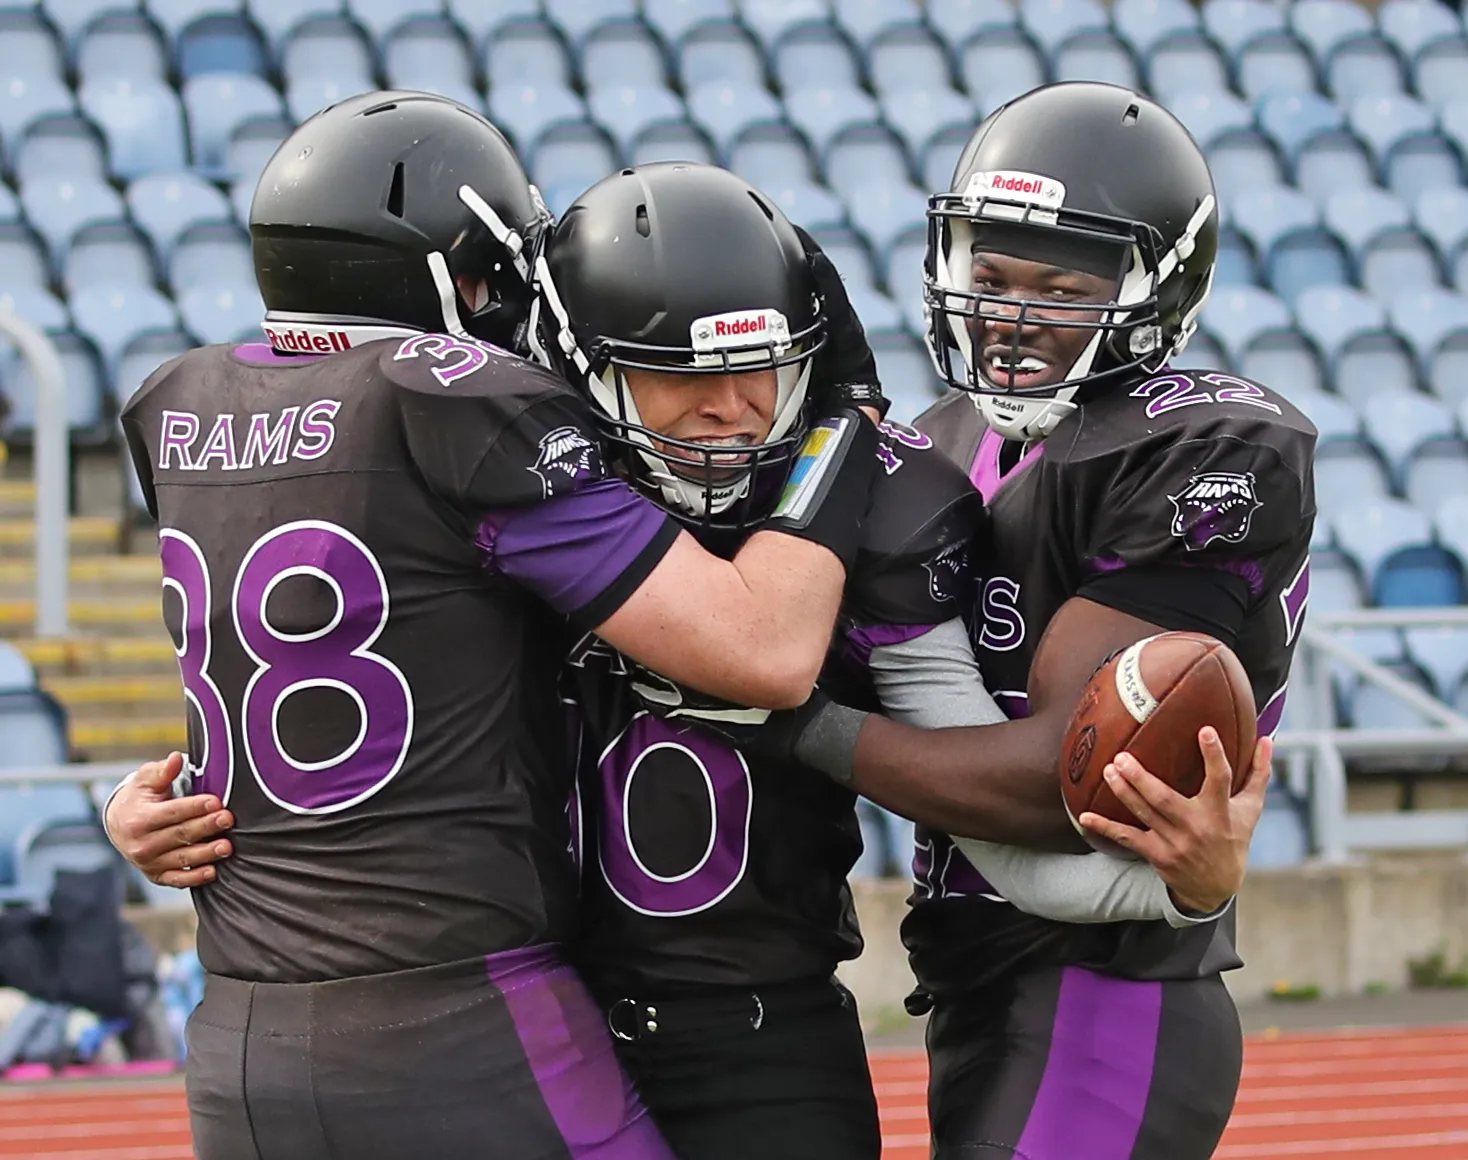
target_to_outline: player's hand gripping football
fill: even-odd
[[[1244,877],[1252,835],[1260,817],[1271,772],[1272,741],[1266,737],[1257,743],[1247,778],[1237,793],[1230,796],[1233,774],[1216,731],[1206,726],[1198,735],[1205,762],[1205,782],[1196,797],[1186,798],[1152,775],[1131,755],[1123,751],[1103,773],[1116,798],[1151,829],[1132,827],[1088,811],[1078,818],[1080,825],[1149,861],[1164,881],[1180,909],[1206,915],[1218,909],[1238,892]]]
[[[114,795],[106,807],[105,826],[116,848],[153,883],[178,888],[202,886],[214,880],[217,872],[212,864],[231,855],[232,843],[217,836],[233,825],[233,817],[214,794],[200,794],[174,798],[171,786],[183,769],[183,755],[174,751],[162,762],[144,763]]]

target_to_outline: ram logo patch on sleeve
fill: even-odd
[[[956,599],[963,590],[968,563],[968,544],[957,541],[945,548],[923,566],[928,575],[930,595],[934,601],[941,603]]]
[[[529,470],[540,479],[544,498],[548,499],[558,495],[567,494],[583,484],[597,480],[605,474],[600,448],[585,432],[574,426],[563,426],[548,432],[539,441],[537,459]]]
[[[1253,473],[1203,472],[1192,476],[1178,494],[1169,497],[1175,509],[1171,530],[1173,536],[1183,539],[1188,551],[1201,550],[1218,539],[1231,544],[1241,543],[1248,534],[1254,512],[1262,505],[1256,494]]]

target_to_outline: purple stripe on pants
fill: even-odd
[[[1030,1160],[1129,1160],[1142,1123],[1152,1081],[1164,985],[1113,978],[1070,966],[1063,973],[1050,1048],[1043,1076],[1018,1146],[1018,1153]]]
[[[502,994],[544,1101],[574,1160],[671,1160],[675,1158],[618,1062],[603,1014],[571,967],[562,962],[555,948],[533,947],[486,957],[488,976]]]

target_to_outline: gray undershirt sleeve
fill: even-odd
[[[1196,917],[1178,911],[1163,881],[1146,861],[1117,859],[1098,853],[1080,855],[1058,854],[956,837],[952,840],[985,878],[1008,902],[1031,914],[1072,924],[1164,919],[1177,928],[1215,920],[1227,911],[1232,902],[1209,915]],[[923,728],[988,725],[1007,719],[986,689],[964,624],[956,618],[913,640],[873,648],[869,668],[886,714],[897,721]]]

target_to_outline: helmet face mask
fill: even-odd
[[[981,125],[960,159],[951,191],[931,197],[924,288],[928,348],[938,372],[950,386],[970,393],[991,427],[1005,437],[1028,441],[1042,438],[1088,398],[1114,385],[1154,374],[1187,345],[1211,284],[1217,237],[1216,199],[1203,154],[1175,118],[1142,96],[1107,84],[1067,83],[1037,89],[997,111]]]
[[[539,294],[532,329],[548,359],[589,396],[610,457],[623,476],[680,520],[693,526],[741,531],[755,527],[773,509],[798,453],[808,425],[807,395],[813,359],[825,342],[825,319],[803,251],[791,225],[743,180],[710,166],[668,162],[625,170],[594,187],[571,207],[549,239],[537,267]],[[726,242],[737,247],[738,260],[720,261]]]

